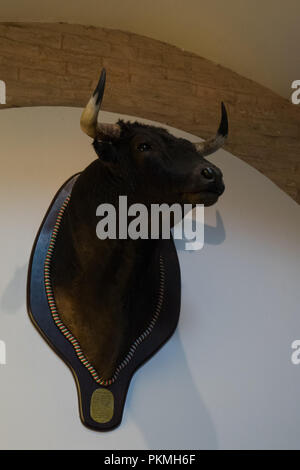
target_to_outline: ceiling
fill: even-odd
[[[99,26],[133,32],[169,43],[202,56],[229,68],[242,75],[252,79],[286,97],[291,96],[291,82],[300,78],[300,0],[224,0],[79,0],[71,1],[53,0],[44,3],[39,0],[11,0],[7,2],[1,2],[0,13],[0,21],[14,21],[65,22]]]

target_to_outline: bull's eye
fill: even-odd
[[[149,151],[152,149],[151,145],[147,143],[142,143],[138,145],[137,148],[140,152]]]

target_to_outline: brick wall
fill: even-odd
[[[84,106],[96,82],[102,67],[106,67],[108,75],[107,86],[103,104],[105,110],[135,115],[156,120],[206,138],[216,131],[220,115],[220,101],[224,101],[227,106],[230,122],[230,137],[225,148],[265,174],[294,199],[300,203],[300,106],[293,105],[269,90],[227,69],[191,53],[183,51],[171,45],[130,33],[107,29],[60,23],[0,23],[0,79],[5,81],[7,86],[7,107],[45,105]]]

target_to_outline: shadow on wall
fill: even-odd
[[[23,266],[17,268],[12,278],[9,282],[1,298],[0,305],[1,311],[5,313],[12,314],[16,313],[19,308],[26,302],[26,289],[27,275],[28,265],[27,263]]]
[[[130,414],[142,432],[149,449],[218,449],[218,442],[215,427],[209,412],[194,381],[187,362],[180,338],[180,329],[177,329],[167,344],[151,359],[151,368],[142,373],[137,372],[132,381],[127,398],[125,411],[123,420],[126,420],[126,413]],[[216,211],[216,226],[204,225],[204,240],[206,244],[215,245],[222,244],[226,238],[225,227],[220,213]],[[174,241],[178,251],[185,251],[185,243],[190,240],[183,239]],[[196,232],[196,220],[192,220],[192,230]]]
[[[132,418],[142,432],[149,449],[218,449],[218,443],[215,428],[211,417],[194,382],[185,357],[178,330],[169,341],[151,360],[151,369],[145,371],[146,365],[134,376],[128,393],[124,417],[125,422],[127,413]]]
[[[204,243],[211,245],[219,245],[224,242],[226,238],[226,234],[224,225],[223,220],[219,211],[216,211],[216,226],[210,226],[206,224],[204,226]],[[185,244],[190,241],[185,238],[179,239],[174,240],[177,251],[187,251],[185,248]],[[200,231],[197,221],[193,219],[192,222],[192,229],[195,234],[197,227]]]

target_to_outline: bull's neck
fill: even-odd
[[[118,204],[120,195],[127,195],[131,201],[130,192],[124,193],[124,184],[120,181],[115,181],[105,169],[91,166],[78,179],[74,185],[66,216],[66,223],[65,228],[72,245],[71,251],[73,259],[72,264],[75,268],[74,275],[77,276],[77,272],[83,272],[94,276],[95,272],[99,282],[103,280],[108,284],[110,280],[117,286],[120,294],[128,289],[130,284],[137,274],[150,259],[152,250],[156,242],[152,240],[112,239],[99,239],[96,233],[96,228],[99,218],[96,214],[96,209],[100,204],[109,203],[116,208],[116,214],[118,219]]]

